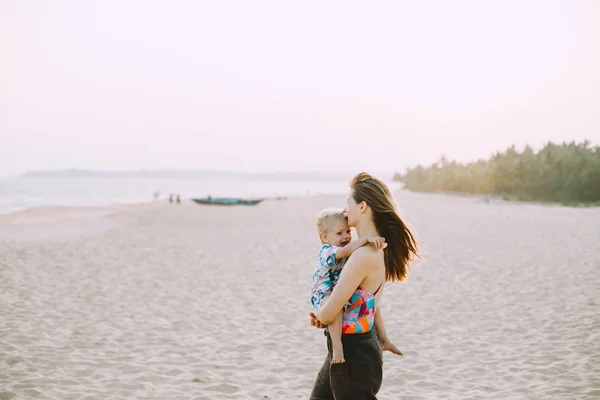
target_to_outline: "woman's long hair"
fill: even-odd
[[[407,226],[399,215],[396,204],[386,184],[367,173],[363,172],[358,174],[351,180],[352,196],[357,204],[364,201],[371,209],[375,226],[380,236],[385,238],[387,246],[384,250],[384,257],[386,273],[386,281],[403,281],[408,276],[409,264],[414,258],[419,256],[415,239]]]

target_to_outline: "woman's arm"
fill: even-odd
[[[338,281],[326,303],[317,313],[317,319],[326,325],[330,324],[338,313],[342,310],[344,305],[371,270],[373,264],[371,260],[373,250],[363,247],[356,250],[346,263],[341,273]]]
[[[374,323],[377,330],[377,333],[381,342],[388,342],[390,341],[387,334],[384,323],[380,308],[377,305],[374,318]]]

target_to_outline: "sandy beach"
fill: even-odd
[[[182,205],[163,203],[102,207],[44,208],[0,216],[0,400],[36,398],[45,399],[307,399],[325,354],[325,336],[308,324],[310,282],[319,245],[314,224],[317,212],[324,207],[345,205],[344,196],[320,196],[265,202],[255,207],[206,207],[185,201]],[[382,311],[390,335],[406,356],[384,355],[384,380],[379,399],[600,399],[600,208],[573,208],[494,201],[488,204],[475,197],[418,194],[402,191],[395,193],[403,214],[413,227],[427,261],[415,263],[406,282],[386,285]]]

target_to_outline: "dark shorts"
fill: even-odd
[[[366,333],[342,335],[345,363],[341,364],[331,364],[332,344],[329,334],[325,332],[327,339],[328,354],[315,382],[310,399],[315,400],[344,400],[348,399],[357,400],[370,400],[375,399],[382,383],[382,353],[375,330]]]

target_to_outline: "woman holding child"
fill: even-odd
[[[360,242],[349,248],[347,231],[341,233],[345,239],[339,239],[333,253],[330,258],[332,266],[338,265],[337,259],[351,255],[344,263],[341,271],[323,301],[319,301],[316,313],[311,313],[311,325],[321,328],[341,319],[341,340],[343,350],[333,353],[332,337],[335,332],[326,332],[328,353],[315,382],[310,399],[314,400],[375,399],[382,382],[382,349],[402,355],[387,337],[379,308],[384,283],[388,281],[402,281],[407,277],[408,263],[418,256],[417,245],[410,231],[399,215],[393,198],[386,184],[366,173],[360,173],[352,179],[346,209],[347,225],[355,228]],[[325,249],[330,240],[335,241],[336,230],[344,230],[339,225],[331,230],[318,230]],[[386,243],[381,243],[382,237]]]

